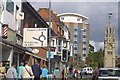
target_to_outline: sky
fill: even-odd
[[[118,44],[117,46],[118,39],[117,41],[118,27],[118,0],[106,0],[106,2],[105,2],[98,0],[98,2],[94,0],[83,0],[85,1],[77,0],[75,1],[71,0],[67,1],[69,0],[61,0],[63,1],[57,0],[52,0],[51,6],[53,11],[54,10],[58,13],[56,14],[67,13],[75,13],[83,15],[89,18],[87,22],[90,24],[90,44],[91,44],[95,47],[95,51],[99,50],[100,48],[104,48],[104,30],[106,26],[107,28],[108,22],[108,16],[109,12],[112,12],[113,14],[112,19],[111,17],[112,24],[116,31],[115,37],[116,43],[116,54],[117,52],[117,48]],[[39,2],[31,2],[31,3],[36,10],[38,10],[40,8],[48,8],[48,3],[47,1],[42,2],[42,0]]]

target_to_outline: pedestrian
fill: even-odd
[[[24,65],[24,64],[25,63],[21,62],[19,67],[17,67],[18,79],[18,80],[22,80],[22,72]]]
[[[93,80],[98,80],[98,71],[99,71],[98,67],[95,67],[95,71],[94,69],[93,73],[92,77],[93,75]]]
[[[60,70],[56,67],[54,71],[53,72],[54,78],[55,80],[61,77],[61,75]]]
[[[80,77],[82,80],[82,68],[80,71]]]
[[[62,80],[63,80],[67,79],[65,77],[65,69],[63,69],[62,72]]]
[[[78,76],[78,70],[76,69],[75,68],[73,74],[74,72],[74,78],[76,78],[77,80]]]
[[[40,68],[40,64],[39,66],[37,61],[36,60],[34,65],[32,65],[32,69],[34,77],[34,80],[40,80],[40,76],[42,73],[42,69]]]
[[[32,69],[29,65],[29,62],[26,61],[25,63],[25,67],[23,67],[22,72],[22,78],[24,78],[26,80],[31,80],[33,78],[33,74]]]
[[[72,74],[73,70],[72,65],[69,69],[70,77],[72,77]]]
[[[14,63],[12,63],[11,67],[8,69],[6,78],[8,79],[6,80],[18,80],[17,77],[17,72],[15,66],[16,68],[16,64]]]
[[[48,72],[48,68],[47,70],[46,65],[44,65],[42,71],[42,75],[41,76],[43,80],[46,80],[47,78]]]
[[[4,80],[6,76],[6,70],[4,66],[3,67],[3,62],[0,62],[0,80]]]

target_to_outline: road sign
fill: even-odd
[[[26,47],[47,47],[48,45],[47,46],[48,41],[47,37],[48,39],[47,34],[48,36],[48,29],[46,28],[24,28],[23,41],[23,46]]]
[[[50,51],[55,52],[56,47],[50,47]]]
[[[50,58],[54,58],[54,52],[50,52]],[[46,58],[49,58],[49,52],[47,50],[46,54]]]
[[[17,19],[23,20],[24,18],[24,12],[17,12],[16,16],[16,20]]]

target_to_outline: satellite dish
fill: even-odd
[[[39,51],[38,49],[33,49],[32,52],[36,54],[40,52]]]

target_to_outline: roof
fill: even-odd
[[[88,20],[88,17],[86,17],[82,15],[75,13],[64,13],[56,15],[59,17],[62,16],[68,16],[66,15],[75,16],[81,17],[83,20]]]
[[[115,70],[120,70],[120,68],[100,68],[100,70],[107,70],[109,69],[112,70],[110,69]]]

